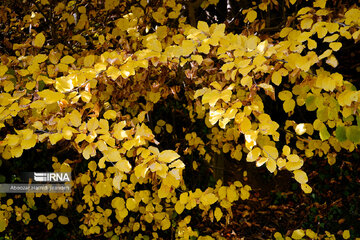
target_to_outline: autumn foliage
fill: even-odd
[[[341,71],[341,60],[349,49],[357,49],[360,36],[360,8],[349,1],[318,0],[314,1],[297,0],[227,1],[232,10],[220,23],[211,18],[219,14],[218,0],[188,1],[119,0],[89,1],[17,0],[1,2],[0,11],[0,41],[0,143],[2,182],[17,181],[11,177],[22,171],[41,171],[72,172],[72,193],[33,194],[0,194],[0,231],[10,239],[64,238],[71,239],[227,239],[215,230],[227,226],[234,220],[234,206],[246,203],[253,193],[251,184],[246,181],[248,172],[243,170],[237,178],[226,178],[224,163],[249,163],[274,175],[286,171],[290,174],[287,181],[296,183],[302,195],[311,194],[315,189],[305,168],[320,159],[324,159],[330,167],[345,160],[344,156],[357,151],[360,142],[359,85],[349,72]],[[301,239],[360,237],[351,224],[337,232],[320,232],[315,228],[276,229],[267,237]],[[354,62],[354,71],[360,71],[360,65]]]

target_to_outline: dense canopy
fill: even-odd
[[[88,0],[3,0],[0,6],[0,183],[18,183],[22,172],[72,172],[71,193],[0,193],[0,231],[9,239],[242,239],[287,238],[296,239],[354,239],[360,236],[359,188],[360,98],[359,71],[360,7],[351,1],[321,0],[243,0]]]

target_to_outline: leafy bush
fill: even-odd
[[[257,167],[265,166],[272,175],[287,170],[305,194],[314,192],[306,167],[324,157],[330,166],[340,161],[346,163],[343,155],[356,150],[360,141],[359,100],[358,82],[349,78],[347,73],[336,71],[346,44],[355,49],[360,35],[360,11],[358,6],[322,0],[313,1],[259,1],[253,4],[244,1],[245,7],[234,1],[229,1],[232,15],[228,12],[225,23],[212,23],[211,13],[219,14],[217,1],[122,1],[116,0],[94,1],[73,1],[34,0],[30,1],[5,1],[0,7],[2,36],[0,75],[1,80],[0,107],[2,182],[17,182],[16,176],[24,171],[73,172],[72,193],[28,194],[1,194],[0,229],[9,238],[72,238],[145,239],[205,239],[222,238],[209,226],[229,224],[234,216],[233,206],[249,199],[252,188],[242,178],[226,180],[226,163],[251,162]],[[287,235],[294,239],[323,237],[330,239],[335,236],[326,231],[322,236],[313,229],[288,231]],[[351,229],[338,232],[346,239],[359,233]],[[271,21],[274,14],[282,16],[276,27]],[[273,237],[283,240],[283,234],[277,231]],[[235,15],[235,6],[245,8]]]

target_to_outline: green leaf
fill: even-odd
[[[309,95],[311,96],[308,96],[305,100],[306,109],[309,111],[313,111],[317,109],[315,108],[317,108],[315,103],[316,97],[313,95]]]
[[[356,143],[360,142],[360,127],[356,126],[349,126],[346,130],[346,135],[347,139],[348,139],[353,142]]]
[[[347,139],[346,134],[346,130],[344,126],[338,126],[335,133],[336,133],[336,138],[341,142],[345,141]]]
[[[38,90],[41,91],[45,88],[46,85],[44,81],[43,80],[39,80],[41,81],[38,81]]]
[[[6,181],[6,177],[4,175],[0,175],[0,183],[4,183]]]

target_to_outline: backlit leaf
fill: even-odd
[[[301,184],[306,183],[308,182],[308,178],[305,172],[301,170],[296,170],[292,173],[294,173],[294,176],[295,180]]]
[[[278,157],[278,151],[275,147],[267,145],[263,147],[263,152],[265,157],[266,156],[268,158],[273,158],[271,159],[276,160]]]
[[[291,236],[293,239],[302,239],[303,236],[305,236],[305,234],[303,230],[302,229],[298,229],[294,231]]]
[[[162,151],[159,155],[159,161],[167,163],[169,163],[175,160],[181,156],[179,155],[174,151],[172,150],[166,150]]]

